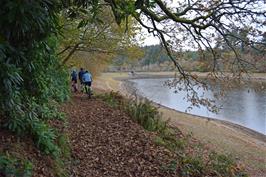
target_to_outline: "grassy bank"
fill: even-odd
[[[126,99],[117,93],[113,92],[105,94],[98,96],[112,107],[116,109],[120,109],[126,112],[135,121],[148,131],[155,132],[155,135],[153,140],[155,144],[162,146],[168,149],[172,154],[172,159],[170,163],[163,167],[164,169],[175,173],[179,176],[247,176],[242,168],[241,164],[238,164],[231,158],[227,155],[223,154],[219,154],[216,152],[211,150],[189,135],[185,135],[176,127],[170,126],[169,122],[163,120],[157,108],[152,105],[152,103],[145,99],[140,99],[136,98]]]
[[[245,164],[248,170],[249,176],[263,176],[266,172],[266,165],[265,167],[266,159],[266,144],[265,139],[260,138],[252,134],[244,129],[240,129],[233,126],[227,125],[220,122],[201,118],[200,117],[187,114],[179,112],[163,107],[158,110],[163,113],[163,119],[166,120],[170,119],[170,123],[174,126],[176,126],[180,129],[186,134],[191,134],[202,142],[207,144],[212,149],[225,153],[230,154],[237,159]],[[133,78],[127,74],[129,73],[104,73],[95,83],[96,87],[101,89],[108,90],[114,90],[119,91],[125,95],[127,95],[127,92],[123,86],[123,80]],[[156,77],[160,74],[160,77],[167,77],[173,73],[149,73],[149,77]],[[266,78],[266,74],[260,74],[255,77]]]

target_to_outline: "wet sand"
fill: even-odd
[[[191,133],[195,137],[208,145],[214,150],[228,154],[232,154],[233,157],[245,164],[250,176],[264,176],[266,173],[266,136],[249,129],[242,126],[225,121],[198,116],[193,115],[181,112],[159,105],[155,103],[155,104],[163,114],[163,119],[168,120],[169,118],[171,124],[178,127],[185,133]],[[134,76],[130,75],[127,73],[104,73],[95,80],[95,88],[108,91],[112,90],[121,92],[125,96],[132,92],[131,86],[126,82],[128,79],[147,78],[160,78],[173,77],[175,73],[167,72],[160,72],[152,73],[138,73]],[[251,78],[262,80],[266,80],[266,74],[256,74]],[[207,74],[199,74],[203,76]]]

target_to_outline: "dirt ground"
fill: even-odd
[[[69,121],[68,132],[72,146],[72,154],[73,162],[71,166],[71,176],[96,177],[124,177],[128,176],[145,177],[159,177],[176,176],[174,173],[170,174],[165,170],[162,167],[167,165],[173,157],[169,151],[161,147],[157,146],[153,143],[153,134],[146,132],[141,126],[134,122],[123,112],[110,107],[105,103],[98,99],[89,99],[77,93],[68,104],[64,105],[62,109],[67,115]]]
[[[163,114],[163,118],[167,120],[170,119],[171,124],[176,126],[186,133],[192,133],[194,137],[205,143],[209,144],[214,150],[228,154],[230,154],[236,159],[244,163],[248,172],[250,176],[259,177],[264,177],[266,173],[266,136],[258,134],[243,127],[234,124],[228,123],[223,122],[192,115],[180,112],[164,107],[160,107],[160,110]],[[125,95],[129,94],[127,88],[123,86],[123,81],[127,79],[133,78],[152,77],[165,77],[174,76],[174,73],[169,72],[163,73],[158,72],[156,73],[139,73],[138,75],[132,76],[127,73],[104,73],[95,80],[94,87],[96,88],[109,91],[111,90],[118,91]],[[266,80],[266,74],[257,74],[253,76],[255,79],[259,79]]]
[[[71,156],[71,161],[64,163],[69,170],[69,176],[74,177],[152,177],[167,177],[178,176],[175,171],[168,172],[166,168],[175,157],[170,151],[154,143],[154,134],[146,131],[138,124],[132,121],[128,115],[120,110],[109,107],[105,102],[95,98],[89,99],[84,94],[75,94],[70,101],[66,103],[61,107],[61,111],[65,112],[68,120],[68,124],[63,126],[62,122],[55,120],[49,123],[54,127],[57,127],[57,130],[64,131],[69,137],[70,142]],[[0,153],[8,154],[17,158],[27,160],[33,162],[33,177],[54,177],[56,168],[54,161],[50,156],[44,154],[37,148],[29,137],[19,137],[7,131],[0,129]],[[4,176],[0,170],[0,177]]]

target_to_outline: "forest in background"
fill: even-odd
[[[170,71],[174,71],[175,69],[170,58],[167,54],[163,46],[159,45],[149,45],[151,46],[140,47],[139,50],[141,56],[138,58],[131,59],[126,55],[119,55],[114,57],[112,62],[105,71],[115,72],[116,71]],[[205,50],[206,51],[181,50],[173,53],[173,55],[176,59],[186,71],[207,72],[212,72],[212,57],[210,52]],[[251,72],[255,72],[266,73],[266,57],[263,52],[241,45],[238,49],[245,60],[253,64],[251,67],[247,68],[247,71]],[[227,61],[231,61],[234,56],[233,52],[224,45],[220,44],[218,40],[215,49],[221,53],[217,63],[218,67],[221,70],[225,72],[230,72],[231,63]],[[263,40],[266,41],[266,33]]]

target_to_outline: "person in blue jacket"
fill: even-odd
[[[87,71],[86,70],[82,77],[82,80],[83,84],[88,86],[91,87],[92,83],[92,77],[91,73],[90,73]]]

